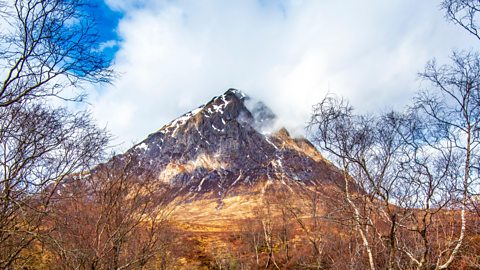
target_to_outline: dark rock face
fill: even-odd
[[[220,198],[240,192],[237,187],[253,186],[266,182],[278,182],[288,186],[315,185],[333,181],[337,176],[338,172],[331,164],[324,160],[314,147],[306,140],[292,139],[285,129],[269,134],[262,134],[263,130],[273,123],[275,116],[263,103],[258,102],[247,108],[246,103],[251,101],[248,96],[235,89],[230,89],[222,95],[214,98],[205,105],[183,115],[166,125],[126,152],[119,158],[134,157],[140,172],[148,172],[149,177],[156,177],[160,181],[169,185],[179,194],[188,194],[193,198],[204,196]]]

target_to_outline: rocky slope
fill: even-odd
[[[182,197],[185,202],[203,199],[216,199],[220,202],[223,198],[244,194],[264,193],[269,186],[282,185],[290,189],[299,187],[332,183],[338,179],[338,171],[320,155],[312,144],[305,139],[293,139],[284,128],[272,133],[268,132],[275,119],[274,113],[261,102],[254,102],[241,91],[230,89],[222,95],[214,98],[206,104],[177,118],[126,152],[121,158],[132,158],[137,162],[138,171],[172,187],[172,198]]]

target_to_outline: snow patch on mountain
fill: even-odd
[[[148,145],[146,143],[142,142],[142,143],[136,146],[135,145],[135,149],[141,150],[145,151],[148,150]]]

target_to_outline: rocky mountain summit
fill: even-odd
[[[153,177],[170,186],[172,198],[182,197],[187,201],[202,199],[220,199],[241,194],[250,194],[263,193],[272,186],[280,185],[289,189],[334,182],[338,175],[338,170],[323,158],[308,140],[292,138],[284,128],[274,132],[268,132],[277,117],[263,102],[255,102],[239,90],[230,89],[222,95],[214,98],[204,105],[175,119],[120,156],[120,159],[133,158],[136,162],[136,172]]]

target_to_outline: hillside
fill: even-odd
[[[130,168],[144,176],[153,177],[170,187],[169,197],[179,207],[175,214],[204,222],[212,221],[221,217],[227,219],[246,217],[266,192],[277,190],[287,190],[300,196],[304,190],[317,186],[342,186],[342,180],[338,170],[323,157],[308,140],[292,138],[286,129],[270,132],[276,117],[272,111],[261,102],[254,103],[246,94],[234,89],[230,89],[222,95],[214,98],[204,105],[175,119],[130,149],[125,154],[118,156],[118,160],[132,159],[137,163]]]
[[[91,170],[71,176],[59,185],[47,190],[51,197],[51,211],[42,224],[42,229],[49,230],[48,236],[27,252],[43,255],[31,261],[33,266],[37,260],[48,270],[58,263],[60,269],[311,269],[367,269],[371,264],[368,254],[378,259],[380,269],[394,254],[402,270],[413,257],[408,255],[411,250],[431,261],[445,248],[449,248],[462,223],[459,210],[410,208],[382,201],[380,197],[360,188],[363,179],[353,179],[324,158],[310,142],[303,138],[293,138],[285,128],[274,130],[276,115],[263,103],[254,101],[245,94],[235,89],[230,89],[223,94],[170,122],[124,153],[115,156]],[[478,218],[469,213],[465,249],[466,256],[452,265],[470,265],[478,252]],[[422,240],[424,244],[438,247],[430,253],[422,253]],[[427,233],[422,224],[429,224]]]

